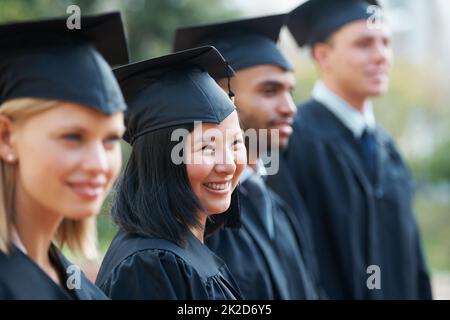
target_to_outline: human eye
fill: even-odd
[[[104,145],[111,148],[118,144],[121,139],[121,136],[119,135],[114,134],[109,136],[104,140]]]
[[[73,143],[78,142],[82,142],[83,138],[81,134],[79,133],[65,133],[64,135],[63,133],[61,137],[64,141]]]
[[[208,145],[203,145],[202,147],[202,151],[207,152],[214,152],[214,147],[210,144],[206,144]]]

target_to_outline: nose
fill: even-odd
[[[280,102],[278,110],[283,117],[292,117],[297,111],[297,109],[290,92],[286,92],[283,96]]]
[[[102,142],[92,143],[86,150],[83,160],[83,168],[87,171],[95,173],[106,172],[109,166],[108,163],[108,158],[105,149]]]
[[[215,170],[218,173],[222,174],[233,175],[236,170],[236,158],[233,151],[228,149],[226,149],[219,158],[220,159],[216,159]]]
[[[376,44],[374,48],[374,57],[376,62],[379,63],[384,63],[389,61],[390,60],[391,50],[390,46],[385,44],[385,43],[381,40],[376,43]]]

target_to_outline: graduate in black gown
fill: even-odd
[[[390,44],[391,34],[387,23],[381,20],[377,7],[369,7],[377,1],[342,1],[310,0],[297,8],[290,14],[288,26],[299,46],[311,46],[312,55],[318,66],[320,79],[314,87],[311,100],[301,104],[295,120],[294,131],[286,154],[288,167],[285,171],[292,175],[310,213],[320,271],[321,282],[330,298],[337,299],[431,299],[430,281],[422,250],[418,227],[415,220],[413,206],[413,185],[410,173],[390,135],[375,122],[370,99],[386,92],[388,87],[388,73],[392,56]]]
[[[120,138],[124,132],[123,113],[127,106],[109,64],[127,64],[128,54],[120,13],[112,13],[96,16],[85,16],[81,18],[82,30],[68,30],[64,18],[0,25],[0,155],[0,299],[107,299],[102,291],[89,281],[77,266],[68,261],[56,246],[66,245],[74,252],[89,258],[96,258],[95,217],[100,211],[102,203],[120,171],[121,161]]]
[[[234,72],[215,48],[206,46],[144,61],[119,68],[115,72],[130,108],[126,115],[127,130],[124,137],[132,146],[131,156],[119,184],[111,214],[120,229],[108,250],[100,269],[96,283],[111,299],[212,299],[235,300],[241,298],[239,290],[224,262],[203,244],[204,237],[224,225],[234,227],[239,226],[239,211],[236,187],[246,162],[246,154],[237,114],[230,98],[216,83],[212,77],[230,77]]]
[[[249,164],[241,179],[240,198],[241,206],[242,226],[240,230],[225,229],[207,239],[206,243],[216,253],[225,260],[246,299],[315,299],[319,297],[319,286],[317,280],[311,240],[304,230],[308,228],[302,217],[304,209],[300,197],[295,205],[290,206],[267,186],[265,172],[269,174],[276,173],[277,160],[275,154],[287,146],[294,114],[296,109],[291,95],[295,82],[291,65],[276,46],[280,30],[284,23],[286,15],[268,16],[207,25],[186,27],[177,29],[174,49],[178,50],[204,43],[217,47],[237,73],[232,80],[232,87],[236,96],[235,101],[241,123],[249,138],[254,132],[255,139],[246,141],[249,157]],[[273,162],[270,169],[262,164],[264,153],[272,149]],[[274,129],[279,130],[279,141],[269,141]],[[224,89],[228,88],[226,78],[218,81]]]

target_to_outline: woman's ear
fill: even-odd
[[[12,137],[13,128],[12,123],[10,119],[4,115],[0,115],[0,157],[6,162],[11,163],[15,163],[17,159],[14,148],[14,145]]]

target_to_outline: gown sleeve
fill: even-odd
[[[166,300],[184,299],[188,300],[195,299],[208,299],[205,285],[196,271],[183,260],[174,254],[164,250],[154,249],[137,252],[123,260],[111,273],[108,279],[101,286],[107,296],[113,299],[139,299]]]
[[[418,292],[416,298],[423,300],[432,300],[433,298],[430,275],[429,269],[427,264],[423,250],[422,242],[420,232],[416,218],[416,213],[413,211],[412,221],[415,233],[415,247],[417,259],[418,272],[417,277],[417,284]],[[406,172],[406,174],[409,179],[411,186],[412,192],[415,192],[415,184],[411,173],[408,167],[403,160],[401,156],[398,152],[398,148],[393,140],[389,139],[389,149],[391,153],[397,161],[399,161]]]
[[[5,286],[1,281],[0,279],[0,300],[5,300],[10,299],[9,294],[7,294],[7,290]]]

